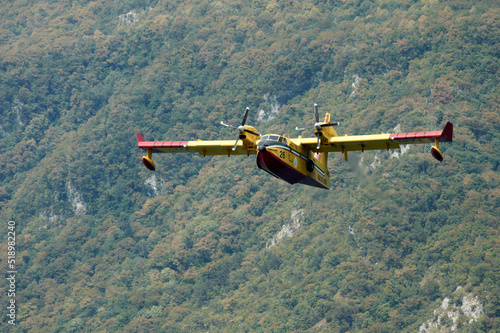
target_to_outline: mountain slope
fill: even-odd
[[[289,1],[218,2],[198,1],[121,2],[89,1],[56,3],[27,1],[1,5],[0,43],[0,190],[1,220],[16,222],[16,331],[271,331],[425,331],[440,319],[436,329],[456,326],[457,330],[489,331],[500,329],[499,252],[499,108],[498,61],[499,6],[489,1],[346,1],[339,2]],[[385,152],[352,154],[348,163],[335,154],[330,157],[332,191],[288,185],[258,170],[252,157],[154,156],[158,169],[154,175],[142,166],[134,135],[138,131],[148,139],[234,138],[236,134],[218,125],[223,120],[237,124],[246,105],[252,109],[249,121],[262,131],[294,135],[294,126],[313,123],[313,103],[342,123],[339,135],[439,129],[449,120],[455,124],[454,143],[442,145],[445,161],[439,165],[422,145],[396,155]],[[298,228],[271,248],[267,244],[299,211],[304,213]],[[458,312],[457,318],[433,312],[445,304]],[[8,295],[1,295],[0,302],[8,305]],[[9,252],[7,242],[1,243],[3,253]],[[474,311],[465,310],[464,304],[473,304]]]

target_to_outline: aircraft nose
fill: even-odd
[[[266,149],[266,145],[264,144],[260,144],[258,145],[258,149],[260,152],[264,152],[268,149]]]

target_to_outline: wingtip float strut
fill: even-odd
[[[143,164],[150,170],[153,171],[155,171],[155,165],[153,161],[152,160],[152,150],[151,146],[146,148],[147,156],[143,156],[142,159]],[[140,147],[141,147],[141,143],[145,143],[146,142],[144,138],[141,134],[137,133],[136,134],[138,145]]]
[[[447,141],[452,142],[453,132],[453,124],[449,122],[448,121],[443,130],[440,137],[435,138],[435,142],[434,146],[431,147],[431,153],[434,158],[439,161],[442,162],[444,157],[442,153],[439,148],[439,141]]]

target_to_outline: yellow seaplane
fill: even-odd
[[[203,156],[212,155],[257,155],[257,166],[270,174],[291,184],[298,183],[325,189],[329,189],[330,181],[330,173],[327,167],[328,153],[333,152],[341,152],[347,162],[349,151],[383,150],[399,149],[402,144],[417,144],[434,143],[431,149],[431,155],[439,161],[443,161],[443,155],[439,149],[439,142],[447,141],[452,143],[453,129],[452,123],[448,122],[442,131],[434,131],[386,134],[345,136],[339,136],[333,128],[339,122],[330,122],[330,114],[326,113],[323,123],[319,121],[318,105],[314,104],[315,124],[309,127],[301,128],[295,130],[315,129],[315,137],[304,138],[300,136],[296,138],[288,138],[282,135],[270,134],[262,135],[253,127],[245,124],[250,108],[246,108],[241,125],[237,127],[221,122],[222,126],[237,129],[239,133],[236,141],[228,140],[164,141],[146,141],[143,136],[137,133],[138,147],[146,151],[148,155],[142,157],[143,164],[150,170],[155,171],[155,165],[152,160],[153,153],[198,153]]]

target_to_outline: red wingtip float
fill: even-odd
[[[262,136],[254,127],[245,124],[250,109],[246,108],[241,126],[233,126],[220,122],[224,126],[237,129],[239,133],[237,140],[193,141],[145,141],[142,135],[137,134],[138,147],[146,151],[147,155],[142,158],[144,165],[150,170],[155,171],[155,165],[152,160],[152,153],[198,153],[203,156],[210,155],[245,155],[256,154],[258,167],[271,174],[291,184],[299,183],[320,188],[328,189],[330,184],[330,173],[327,167],[328,153],[333,152],[341,152],[347,161],[349,151],[381,150],[398,149],[401,144],[417,144],[434,143],[430,154],[439,161],[443,161],[443,155],[439,148],[439,142],[452,142],[453,132],[453,126],[449,121],[442,131],[435,131],[404,133],[370,135],[338,136],[333,127],[340,124],[336,122],[330,122],[330,115],[327,113],[323,122],[319,121],[318,107],[315,103],[315,124],[309,127],[295,129],[302,130],[310,128],[315,130],[315,136],[307,138],[289,138],[279,135],[270,134]]]

